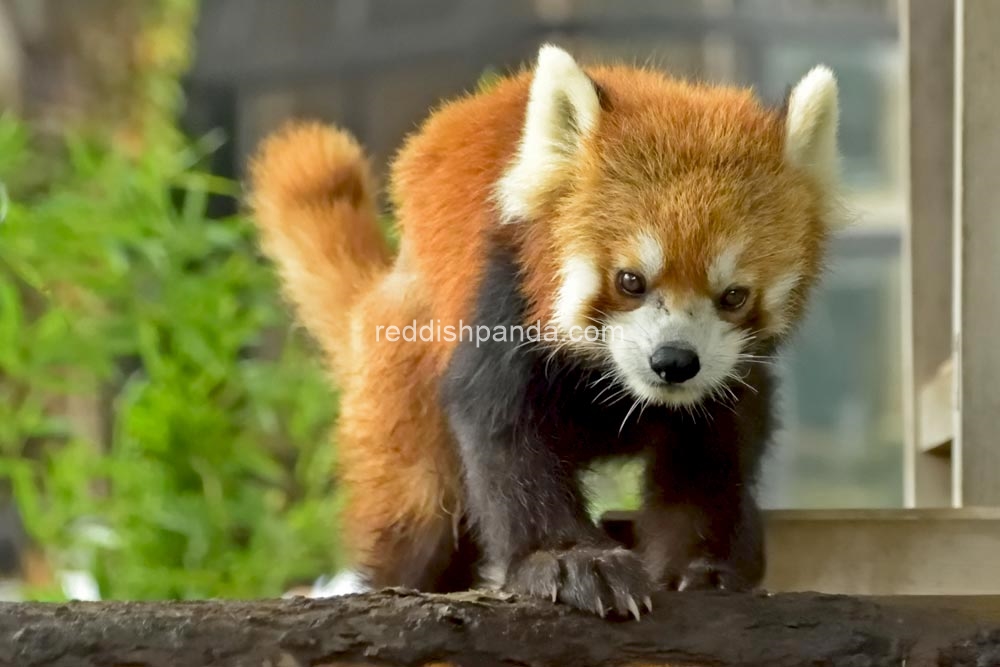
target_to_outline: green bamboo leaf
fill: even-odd
[[[21,342],[25,336],[22,306],[19,292],[13,283],[6,279],[4,273],[0,273],[0,369],[5,375],[18,376],[22,373],[24,359],[21,352]]]

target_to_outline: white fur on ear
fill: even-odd
[[[811,69],[792,90],[788,103],[786,124],[785,155],[789,162],[810,172],[828,192],[836,191],[839,181],[839,160],[837,146],[838,106],[838,88],[834,74],[828,67],[821,65]]]
[[[516,156],[497,186],[496,195],[503,221],[508,222],[532,217],[561,183],[561,178],[583,140],[596,126],[600,111],[600,104],[595,86],[567,51],[551,45],[545,45],[540,49],[528,100],[522,136]]]

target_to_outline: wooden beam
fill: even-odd
[[[1000,506],[1000,442],[997,421],[1000,409],[1000,266],[1000,190],[996,177],[1000,169],[1000,51],[996,42],[1000,31],[1000,3],[995,0],[957,0],[955,26],[954,256],[954,326],[958,407],[953,448],[953,503],[958,506]]]
[[[954,438],[954,365],[950,359],[939,368],[934,378],[924,383],[920,388],[918,396],[919,422],[919,451],[923,453],[934,453],[944,457],[949,461],[952,442]]]
[[[78,603],[62,604],[24,603],[6,605],[0,615],[0,665],[24,667],[74,667],[91,665],[257,667],[303,667],[307,665],[472,665],[485,667],[507,665],[698,665],[760,667],[887,665],[1000,665],[1000,598],[961,598],[884,600],[808,594],[663,593],[654,599],[654,612],[638,622],[600,618],[545,601],[523,600],[476,592],[443,596],[391,590],[378,593],[321,600]]]
[[[1000,550],[1000,508],[947,509],[822,511],[808,510],[771,511],[766,514],[768,570],[764,586],[771,591],[813,590],[851,594],[880,595],[1000,595],[1000,568],[995,564]]]
[[[996,554],[1000,553],[1000,508],[849,510],[768,510],[764,512],[765,523],[767,572],[763,585],[768,591],[781,592],[808,590],[863,595],[1000,595],[1000,570],[996,566]],[[634,512],[614,511],[602,515],[602,525],[610,535],[628,546],[634,546]]]
[[[904,113],[908,135],[908,191],[909,225],[904,236],[904,371],[906,427],[904,458],[904,500],[907,507],[945,507],[951,505],[951,467],[949,458],[926,456],[919,445],[927,439],[923,427],[927,422],[920,399],[924,387],[933,380],[940,366],[952,356],[952,180],[953,104],[954,0],[909,0],[901,4],[900,18],[907,91]],[[943,407],[950,422],[951,397]]]

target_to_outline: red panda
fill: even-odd
[[[294,124],[266,140],[251,165],[252,202],[266,252],[275,261],[299,317],[321,346],[342,394],[337,439],[340,478],[348,495],[344,518],[348,546],[368,583],[446,592],[475,584],[477,563],[494,566],[506,591],[555,599],[596,613],[638,614],[657,588],[751,588],[764,572],[762,527],[753,491],[760,460],[773,429],[774,380],[767,362],[797,322],[821,268],[825,245],[837,219],[837,85],[830,69],[815,67],[792,91],[783,110],[766,108],[747,90],[687,83],[657,72],[622,66],[581,68],[566,51],[544,45],[533,68],[441,107],[406,142],[392,168],[390,188],[402,241],[395,259],[377,230],[375,189],[363,151],[344,131],[316,124]],[[590,521],[578,473],[597,459],[623,455],[646,458],[645,488],[635,551],[615,543]],[[432,333],[452,327],[452,336],[429,335],[399,340],[398,329],[427,323]],[[533,322],[548,335],[523,336]]]

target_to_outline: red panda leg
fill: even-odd
[[[343,520],[347,545],[359,569],[373,587],[400,586],[432,591],[465,590],[473,584],[477,554],[462,517],[460,470],[455,447],[439,405],[435,370],[444,351],[440,343],[389,339],[388,325],[402,327],[426,315],[412,285],[396,270],[354,312],[350,357],[341,369],[342,396],[337,441],[340,478],[347,494]]]

